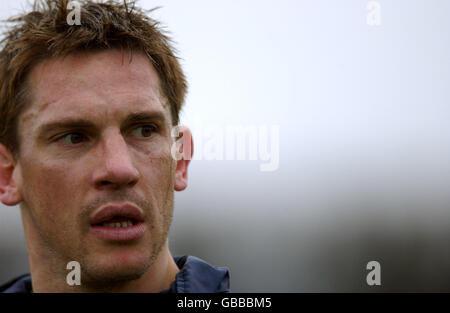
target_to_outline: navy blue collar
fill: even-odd
[[[161,291],[161,293],[223,293],[230,292],[229,288],[229,269],[222,267],[215,267],[196,257],[192,256],[184,256],[180,257],[174,257],[175,262],[180,270],[177,274],[175,280],[171,285],[169,289]]]
[[[223,293],[230,292],[229,285],[229,269],[222,267],[215,267],[196,257],[192,256],[183,256],[179,257],[173,257],[180,270],[177,274],[174,282],[170,285],[169,289],[161,291],[161,293]],[[7,283],[0,287],[0,292],[5,293],[32,293],[32,282],[30,274],[25,274]]]

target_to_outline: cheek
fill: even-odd
[[[75,202],[76,192],[76,182],[75,173],[71,173],[66,165],[54,164],[47,164],[43,162],[34,161],[27,164],[23,169],[22,174],[22,178],[24,182],[23,196],[24,200],[28,207],[32,207],[35,211],[46,212],[46,216],[53,220],[59,220],[59,223],[63,223],[65,220],[64,216],[69,214],[74,211],[69,208],[70,204]]]
[[[152,142],[150,142],[143,147],[138,149],[146,159],[155,160],[160,160],[167,163],[168,158],[171,157],[171,153],[173,142],[168,138],[163,137],[159,137]]]
[[[175,162],[171,155],[169,151],[165,151],[157,156],[147,156],[145,160],[145,164],[142,168],[142,176],[147,184],[154,190],[164,191],[173,186],[170,186],[173,181],[174,177]]]
[[[141,183],[145,191],[146,197],[152,202],[155,209],[154,213],[160,212],[158,214],[165,215],[168,211],[172,210],[172,203],[171,201],[174,188],[174,176],[176,163],[169,152],[154,158],[146,158],[144,164],[141,168]]]

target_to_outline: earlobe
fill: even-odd
[[[13,206],[18,204],[22,201],[20,193],[13,176],[16,167],[12,153],[2,144],[0,144],[0,201],[4,204],[9,206]]]
[[[184,126],[180,126],[180,135],[183,139],[183,142],[181,146],[179,151],[182,155],[181,159],[177,161],[177,164],[175,172],[175,179],[174,188],[176,191],[180,191],[184,190],[187,186],[188,172],[188,167],[191,159],[193,155],[193,143],[192,134],[188,127]]]

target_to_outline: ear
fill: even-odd
[[[19,204],[22,200],[19,190],[13,177],[14,170],[16,169],[16,165],[12,153],[2,144],[0,144],[0,201],[4,204],[9,206],[13,206]]]
[[[192,134],[188,127],[184,126],[179,126],[179,137],[182,138],[182,143],[179,151],[183,157],[175,162],[177,162],[175,173],[175,177],[174,188],[176,191],[180,191],[184,190],[187,186],[188,172],[188,167],[193,154],[193,143]]]

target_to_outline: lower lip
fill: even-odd
[[[128,241],[135,240],[143,236],[145,232],[146,228],[146,223],[140,222],[132,226],[126,227],[110,227],[95,225],[96,226],[91,226],[91,230],[94,235],[101,239],[109,241]]]

